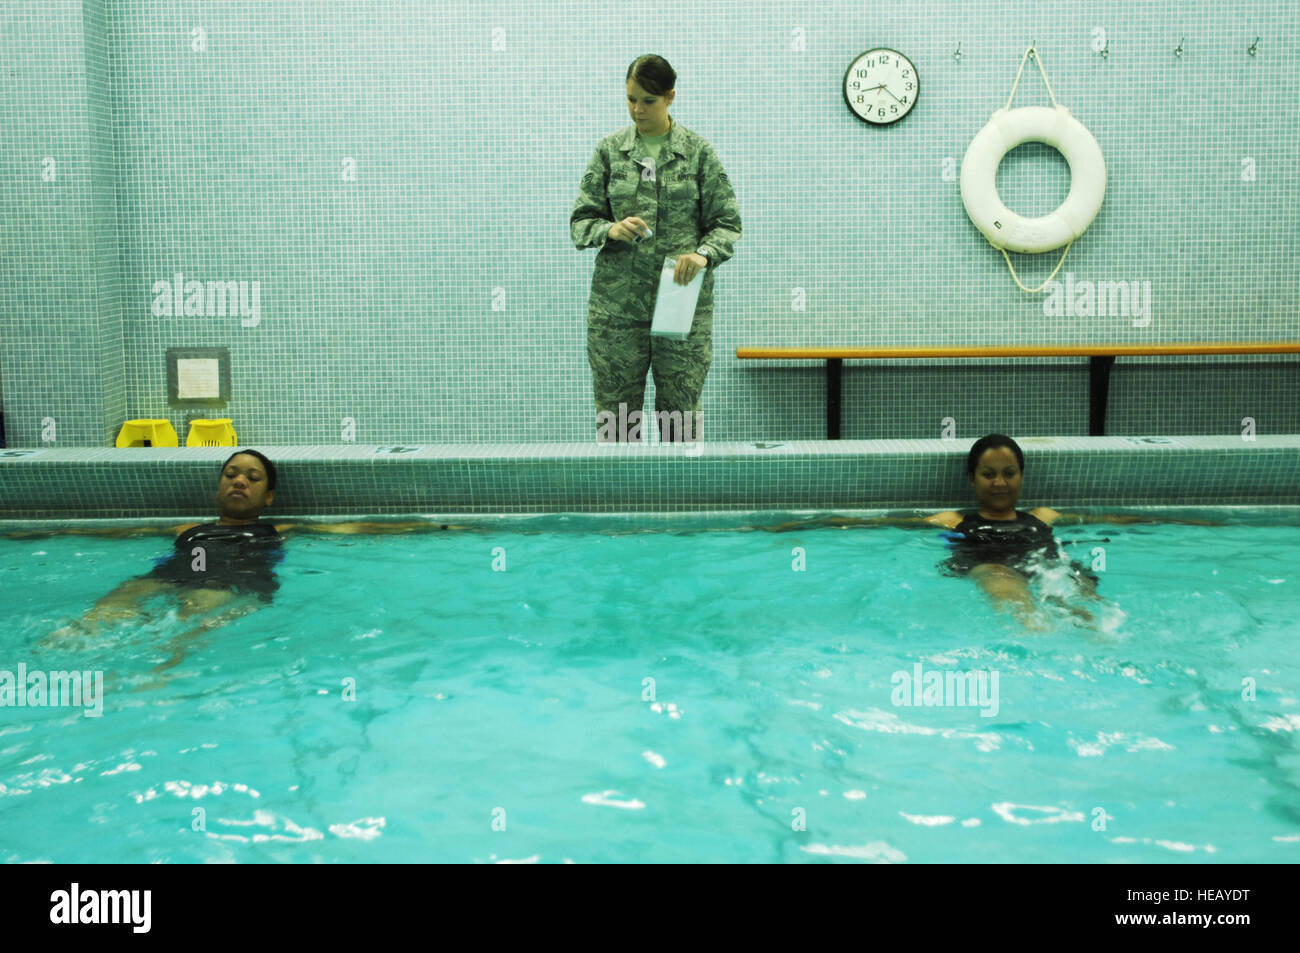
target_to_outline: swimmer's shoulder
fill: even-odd
[[[1061,513],[1049,507],[1038,507],[1029,511],[1030,514],[1049,526],[1062,517]]]
[[[944,511],[925,518],[925,522],[931,524],[944,527],[948,529],[954,529],[962,522],[963,518],[962,514],[954,511]]]

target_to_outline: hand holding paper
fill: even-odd
[[[666,337],[684,341],[689,335],[693,323],[696,305],[703,282],[704,269],[697,271],[689,284],[676,283],[675,275],[678,265],[678,256],[669,256],[665,260],[661,273],[655,311],[650,332],[652,336]]]

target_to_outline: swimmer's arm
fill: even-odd
[[[1110,523],[1119,524],[1142,523],[1178,523],[1192,525],[1213,526],[1224,525],[1217,522],[1156,515],[1138,514],[1100,514],[1090,515],[1061,513],[1047,507],[1040,507],[1030,512],[1049,525],[1073,525],[1087,523]]]
[[[941,513],[928,517],[883,517],[863,518],[836,516],[819,517],[807,520],[787,522],[776,526],[759,527],[768,532],[783,532],[798,529],[809,529],[830,526],[845,528],[851,526],[868,526],[883,525],[916,526],[926,524],[954,527],[962,519],[957,513]],[[950,523],[940,518],[955,517],[955,521]]]
[[[113,527],[105,528],[71,527],[52,529],[26,530],[13,531],[7,534],[10,538],[46,538],[62,535],[91,535],[117,537],[152,535],[178,535],[188,529],[200,524],[194,523],[168,527],[162,526]]]
[[[421,520],[393,522],[364,521],[335,523],[275,523],[276,532],[296,531],[341,534],[372,534],[401,533],[467,529],[468,527]]]
[[[954,529],[961,523],[963,518],[961,514],[954,511],[946,511],[927,517],[924,521],[929,524],[940,526],[950,529]]]

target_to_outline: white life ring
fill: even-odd
[[[971,221],[994,247],[1021,253],[1041,253],[1061,247],[1079,237],[1092,222],[1099,210],[1105,193],[1106,173],[1104,158],[1096,139],[1064,106],[999,109],[973,139],[963,159],[961,171],[961,196]],[[1041,218],[1025,218],[1005,207],[996,190],[996,172],[1001,161],[1010,150],[1028,141],[1042,142],[1057,148],[1068,161],[1072,183],[1065,201],[1053,212]]]

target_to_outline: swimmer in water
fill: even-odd
[[[275,465],[257,450],[239,450],[222,464],[215,500],[219,510],[219,520],[204,524],[187,524],[161,529],[163,533],[177,534],[173,551],[148,573],[125,581],[99,600],[81,618],[47,636],[41,644],[66,646],[96,632],[103,623],[121,622],[143,614],[143,602],[170,591],[179,598],[178,618],[203,617],[199,626],[171,640],[172,656],[154,671],[172,667],[183,658],[183,649],[194,637],[268,605],[279,585],[273,568],[283,557],[281,532],[295,530],[337,533],[402,532],[440,527],[426,522],[273,523],[260,517],[274,500],[277,478]],[[82,531],[100,535],[128,535],[161,530],[150,527],[117,528]],[[28,537],[76,530],[11,533]],[[462,528],[441,525],[441,529]]]
[[[1025,511],[1015,509],[1022,489],[1024,459],[1021,449],[1011,437],[992,433],[975,442],[967,457],[967,476],[979,504],[978,509],[961,513],[949,510],[925,518],[925,522],[949,529],[955,552],[943,567],[949,575],[970,575],[993,600],[996,608],[1012,610],[1028,628],[1042,628],[1044,622],[1035,614],[1035,603],[1029,587],[1031,575],[1060,556],[1051,527],[1063,514],[1047,506]],[[1068,563],[1068,571],[1082,597],[1096,599],[1097,575],[1077,563]],[[1092,613],[1083,607],[1069,607],[1058,596],[1050,598],[1087,622],[1095,621]]]
[[[1104,602],[1096,593],[1098,577],[1083,565],[1062,561],[1051,527],[1056,523],[1160,521],[1215,525],[1206,521],[1132,515],[1087,516],[1063,514],[1047,506],[1025,511],[1015,509],[1022,489],[1024,459],[1022,451],[1011,437],[992,433],[974,442],[966,461],[967,478],[975,492],[979,508],[965,513],[947,511],[924,517],[883,517],[865,518],[832,516],[762,528],[777,532],[828,525],[843,528],[866,525],[927,525],[944,527],[954,545],[953,555],[941,568],[948,575],[970,575],[991,598],[996,609],[1013,612],[1027,628],[1042,630],[1051,626],[1038,611],[1030,588],[1031,578],[1057,563],[1074,600],[1072,604],[1058,594],[1047,595],[1045,600],[1062,607],[1095,628],[1099,620],[1085,604]]]

